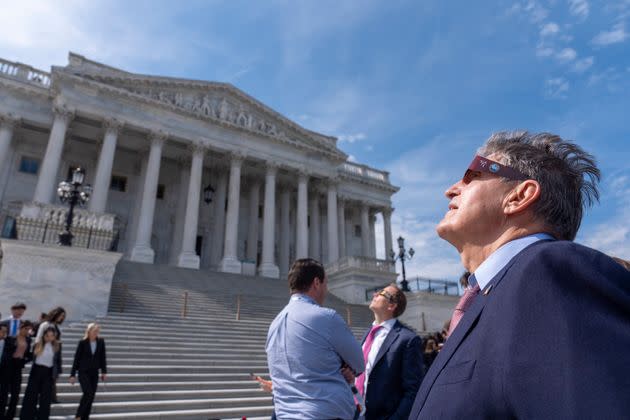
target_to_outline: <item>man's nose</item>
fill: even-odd
[[[445,191],[445,195],[449,200],[459,194],[461,181],[458,181],[458,182],[452,185]]]

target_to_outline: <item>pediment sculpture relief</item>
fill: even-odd
[[[213,95],[212,93],[179,92],[152,89],[144,90],[132,88],[132,92],[180,108],[193,113],[202,118],[205,117],[225,121],[247,129],[255,131],[285,140],[290,140],[286,133],[278,128],[278,125],[263,116],[258,112],[253,111],[246,106],[224,96]]]

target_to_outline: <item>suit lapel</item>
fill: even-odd
[[[424,378],[416,398],[412,412],[419,413],[422,408],[431,389],[435,381],[439,375],[470,330],[472,330],[484,307],[489,297],[480,293],[475,299],[472,305],[466,312],[464,316],[453,333],[448,339],[446,343],[432,364]]]
[[[372,369],[377,365],[380,360],[383,356],[388,350],[398,337],[400,333],[400,325],[398,320],[396,320],[395,324],[387,335],[380,348],[375,358]]]

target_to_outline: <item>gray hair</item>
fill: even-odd
[[[541,194],[533,208],[534,214],[542,219],[557,239],[574,240],[580,225],[584,208],[600,200],[597,185],[601,176],[594,157],[572,142],[564,140],[557,135],[548,133],[531,134],[525,131],[494,133],[478,151],[479,155],[486,157],[492,154],[497,154],[500,162],[521,172],[541,185]],[[505,178],[504,182],[515,182]]]

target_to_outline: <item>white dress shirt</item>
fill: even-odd
[[[380,325],[383,327],[376,332],[366,363],[366,367],[364,379],[364,391],[367,395],[367,389],[369,381],[369,377],[374,364],[376,358],[384,341],[396,322],[396,318],[392,318],[379,324],[373,323],[373,326]],[[363,346],[366,345],[364,341]]]
[[[54,359],[54,352],[53,347],[51,343],[45,343],[43,352],[36,358],[35,363],[42,366],[49,367],[49,368],[53,367]]]

